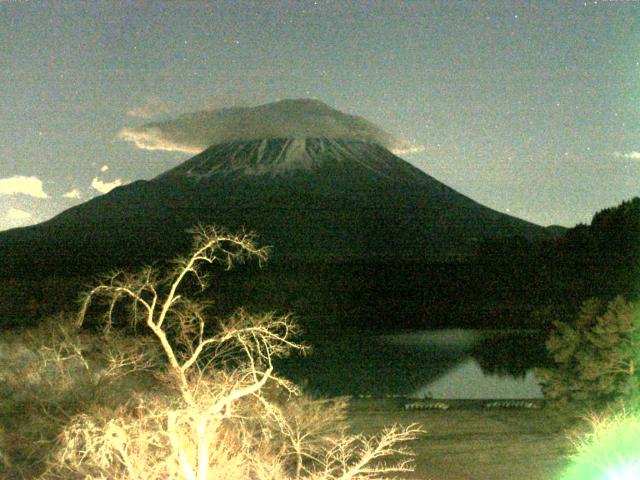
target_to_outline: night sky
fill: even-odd
[[[345,113],[359,115],[417,147],[402,157],[446,184],[488,206],[543,225],[588,222],[594,212],[640,194],[640,2],[632,1],[403,1],[293,1],[247,2],[231,0],[214,2],[0,2],[0,230],[39,222],[122,183],[151,178],[191,157],[192,153],[141,149],[122,137],[123,130],[197,111],[233,106],[252,106],[287,98],[316,98]]]

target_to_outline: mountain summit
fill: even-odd
[[[170,150],[196,154],[213,145],[234,142],[281,138],[327,138],[357,140],[381,145],[398,154],[417,148],[406,140],[390,134],[363,118],[355,115],[346,114],[330,107],[321,101],[309,99],[287,99],[272,103],[251,107],[235,107],[189,113],[172,120],[148,123],[137,127],[125,128],[120,133],[120,139],[133,142],[140,148],[154,150]]]
[[[36,264],[43,273],[89,271],[150,262],[172,256],[189,245],[189,228],[198,223],[221,225],[231,230],[245,229],[257,232],[261,244],[273,245],[273,261],[299,262],[390,261],[421,262],[444,261],[469,255],[481,240],[500,236],[521,235],[529,238],[549,235],[544,228],[487,208],[452,189],[398,157],[354,127],[350,134],[343,128],[335,128],[334,121],[342,115],[318,102],[285,101],[250,110],[256,126],[268,123],[261,115],[281,122],[272,132],[283,133],[284,124],[295,124],[288,136],[278,137],[265,134],[265,138],[229,139],[215,143],[189,160],[149,181],[137,181],[72,208],[42,224],[0,233],[0,254],[4,259],[4,274],[30,272]],[[300,128],[301,112],[326,113],[325,124]],[[232,111],[220,114],[224,118],[249,118],[247,112]],[[282,111],[293,111],[295,121],[282,121]]]
[[[392,182],[419,182],[424,175],[404,162],[397,162],[398,158],[377,144],[356,139],[296,137],[229,142],[215,145],[177,167],[158,177],[164,179],[180,176],[185,176],[199,180],[207,177],[232,175],[267,176],[290,175],[298,171],[310,171],[326,168],[338,168],[349,169],[354,162],[371,172],[371,174],[383,177]]]

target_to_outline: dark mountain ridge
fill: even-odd
[[[378,145],[360,140],[321,138],[271,138],[262,140],[240,141],[215,145],[174,168],[149,181],[137,181],[72,208],[41,224],[0,233],[0,254],[3,258],[2,275],[88,273],[120,266],[132,266],[172,257],[190,244],[189,228],[198,223],[219,225],[231,230],[244,229],[257,232],[260,243],[273,246],[273,261],[299,262],[316,261],[359,261],[364,259],[439,262],[463,259],[471,255],[477,243],[489,238],[518,235],[530,238],[553,236],[544,228],[487,208],[450,188]]]

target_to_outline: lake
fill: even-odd
[[[280,363],[279,371],[312,392],[323,396],[346,395],[360,395],[376,397],[393,396],[442,399],[527,399],[542,398],[541,389],[532,371],[534,367],[543,365],[545,360],[544,333],[533,330],[488,331],[480,330],[446,329],[382,335],[348,334],[327,336],[313,340],[313,352],[305,357],[293,357]]]

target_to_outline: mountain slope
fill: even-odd
[[[517,235],[536,237],[548,235],[544,228],[487,208],[460,194],[394,155],[379,145],[359,140],[327,138],[269,138],[217,144],[152,180],[134,182],[70,209],[42,224],[0,233],[0,253],[3,259],[2,273],[32,272],[34,264],[41,273],[83,272],[100,270],[118,265],[132,265],[172,256],[189,245],[188,228],[197,223],[212,223],[233,230],[242,228],[258,232],[260,244],[273,245],[273,261],[341,261],[364,260],[440,261],[467,255],[480,240],[498,236]]]

